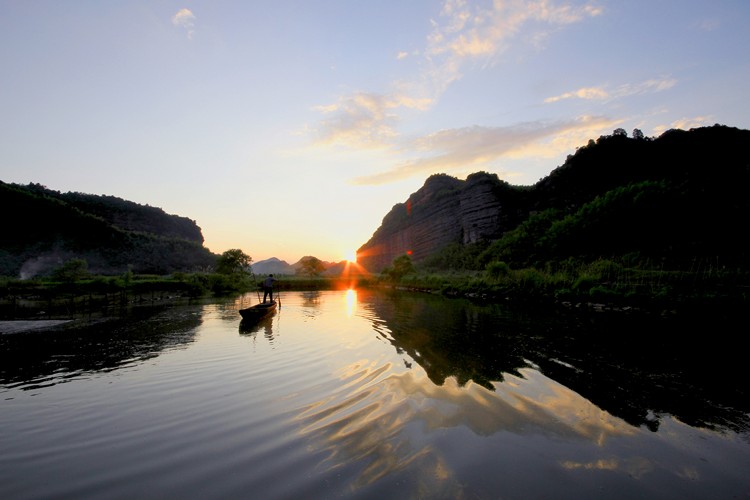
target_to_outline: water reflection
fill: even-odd
[[[60,328],[49,331],[0,335],[0,384],[27,390],[57,384],[74,378],[84,373],[116,370],[157,356],[164,350],[188,344],[194,341],[195,328],[202,323],[200,308],[144,306],[121,311],[119,317],[99,318],[83,325],[75,323],[70,329],[67,324]]]
[[[145,346],[152,332],[151,348],[130,351],[136,361],[117,361],[131,369],[96,377],[81,377],[69,370],[71,383],[29,393],[4,386],[0,439],[0,498],[141,498],[158,491],[164,497],[240,498],[249,494],[259,498],[593,498],[607,497],[736,498],[747,492],[748,434],[721,433],[690,427],[670,415],[723,429],[741,428],[747,421],[732,413],[748,410],[737,368],[725,364],[740,357],[703,343],[698,348],[672,332],[673,322],[564,315],[558,311],[523,310],[423,295],[357,290],[356,295],[345,292],[286,293],[283,310],[252,325],[239,321],[240,298],[148,316],[121,331],[122,340]],[[98,340],[118,341],[101,329],[75,342],[93,346],[91,355],[99,355]],[[180,348],[145,364],[140,360],[162,353],[171,344]],[[24,336],[53,343],[56,337]],[[711,333],[715,339],[722,327],[714,322]],[[668,329],[652,337],[653,326]],[[651,433],[643,422],[654,422]]]
[[[385,489],[409,485],[409,490],[439,492],[446,498],[463,498],[467,493],[460,471],[463,453],[469,453],[484,471],[498,451],[481,438],[497,437],[503,441],[508,434],[531,437],[542,444],[552,440],[604,446],[607,439],[634,436],[637,430],[566,388],[551,381],[532,368],[524,370],[521,377],[509,376],[509,383],[500,384],[492,391],[471,382],[460,386],[452,377],[439,386],[428,381],[416,370],[393,375],[393,365],[379,365],[362,361],[345,367],[340,374],[340,389],[303,408],[298,417],[303,434],[327,455],[317,467],[324,472],[353,476],[349,493],[363,493],[376,484]],[[474,449],[469,444],[474,438],[467,437],[464,428],[480,439]],[[565,459],[563,467],[574,467],[574,461]],[[609,462],[611,467],[623,467],[622,463]]]
[[[305,308],[314,309],[319,309],[320,305],[321,293],[320,291],[305,291],[301,293],[302,300],[302,304]]]
[[[261,331],[263,331],[266,338],[272,341],[273,339],[273,320],[276,313],[272,313],[258,320],[241,320],[239,326],[239,332],[243,335],[255,335]]]
[[[354,289],[350,289],[345,292],[346,314],[347,317],[353,317],[356,311],[357,299],[357,291]]]
[[[658,430],[662,414],[672,415],[692,426],[739,431],[750,430],[750,401],[742,384],[738,351],[714,339],[696,345],[684,337],[684,332],[695,331],[704,337],[708,331],[720,332],[729,325],[716,322],[710,325],[695,318],[668,318],[620,315],[576,315],[555,310],[541,311],[516,310],[500,305],[475,305],[467,301],[420,295],[394,293],[383,300],[362,296],[362,306],[376,331],[396,349],[421,366],[434,384],[441,386],[453,378],[462,387],[470,381],[492,390],[509,375],[522,378],[523,369],[531,367],[585,397],[601,408],[633,425]],[[706,370],[709,365],[720,369],[724,376],[719,383]]]
[[[621,481],[623,495],[634,498],[655,491],[678,491],[670,486],[704,488],[725,474],[732,489],[741,481],[743,468],[728,458],[723,465],[690,465],[695,457],[683,448],[693,439],[708,439],[709,433],[689,434],[688,426],[749,435],[748,406],[739,377],[728,380],[725,388],[717,390],[706,374],[706,365],[695,350],[675,342],[669,331],[686,326],[685,322],[641,317],[572,315],[557,311],[530,311],[431,296],[358,290],[355,315],[369,321],[379,340],[391,345],[407,369],[395,362],[366,357],[340,368],[336,385],[308,389],[321,397],[295,412],[302,434],[323,456],[315,471],[329,477],[351,477],[342,495],[377,497],[377,492],[430,492],[430,496],[444,498],[496,498],[513,491],[518,498],[566,496],[565,488],[579,481],[587,492]],[[662,343],[653,341],[653,328],[661,328]],[[516,484],[525,484],[525,491],[514,490]],[[422,369],[408,369],[411,362]]]

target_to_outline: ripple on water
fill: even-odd
[[[388,299],[377,305],[386,322],[366,302],[356,305],[356,312],[346,310],[339,293],[291,295],[282,313],[257,332],[241,332],[235,310],[213,305],[186,323],[174,319],[175,331],[150,326],[112,344],[92,346],[95,359],[103,352],[111,356],[108,365],[57,351],[48,366],[40,364],[4,385],[0,447],[0,496],[7,498],[139,498],[161,495],[176,498],[256,498],[417,497],[446,498],[507,496],[523,488],[527,496],[548,497],[559,486],[579,482],[586,488],[597,485],[580,474],[607,474],[620,484],[634,484],[628,473],[587,467],[601,455],[620,457],[620,449],[634,450],[654,463],[691,462],[699,475],[722,469],[711,477],[711,485],[730,484],[734,494],[747,461],[746,448],[726,440],[720,445],[706,433],[690,432],[708,462],[668,450],[680,448],[674,437],[688,428],[679,424],[657,434],[625,424],[568,388],[531,369],[490,388],[444,376],[434,384],[425,367],[430,357],[414,358],[397,343],[410,328],[411,307],[398,314]],[[656,487],[661,483],[644,476],[627,493],[644,493],[640,484]],[[678,481],[673,473],[667,483],[708,488],[706,480]],[[595,439],[603,431],[609,441]]]

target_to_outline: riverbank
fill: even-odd
[[[10,334],[42,330],[47,330],[60,327],[60,326],[72,323],[74,320],[69,319],[67,320],[0,320],[0,334]]]
[[[394,279],[389,276],[348,279],[327,277],[279,276],[277,291],[324,290],[355,288],[383,288],[466,298],[479,302],[516,304],[523,307],[553,307],[574,311],[659,314],[672,315],[701,310],[723,315],[733,314],[746,310],[750,304],[750,288],[741,283],[683,281],[631,282],[605,281],[601,279],[591,279],[584,281],[554,280],[541,273],[511,272],[507,277],[492,279],[478,272],[434,274],[413,273]],[[86,314],[107,315],[112,311],[137,305],[168,304],[175,301],[193,300],[255,292],[260,293],[255,283],[249,279],[236,281],[237,286],[227,289],[195,286],[201,282],[211,283],[211,275],[130,276],[128,280],[101,277],[70,283],[38,281],[6,280],[0,284],[0,320],[63,320]]]

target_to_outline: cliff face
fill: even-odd
[[[443,174],[431,176],[405,203],[394,206],[370,240],[358,250],[358,262],[370,272],[377,273],[392,264],[395,258],[408,254],[416,264],[450,245],[498,240],[535,214],[548,212],[548,218],[524,228],[525,233],[540,231],[554,220],[559,223],[545,241],[545,233],[535,233],[530,248],[543,239],[550,248],[568,245],[571,253],[557,257],[588,256],[593,250],[580,247],[595,247],[601,255],[612,256],[624,251],[635,254],[650,248],[655,259],[670,255],[688,260],[700,257],[721,256],[731,262],[742,262],[748,245],[738,240],[750,217],[750,200],[746,191],[750,181],[750,131],[718,125],[687,130],[669,130],[656,139],[639,137],[628,138],[624,131],[601,137],[580,148],[548,176],[532,186],[512,186],[491,174],[481,172],[471,175],[464,181]],[[663,194],[649,202],[649,190],[662,185]],[[630,200],[623,190],[636,185],[641,192]],[[652,243],[657,240],[661,242],[658,251]],[[642,183],[656,183],[648,189]],[[580,244],[573,249],[571,240]],[[629,245],[613,244],[616,240]]]
[[[414,261],[419,261],[432,253],[453,243],[469,244],[482,240],[499,238],[508,227],[509,214],[504,213],[506,203],[512,206],[512,198],[504,199],[507,186],[493,174],[479,173],[470,176],[464,181],[443,174],[431,176],[420,190],[412,194],[405,203],[395,205],[384,219],[382,224],[369,241],[358,250],[358,262],[370,272],[378,272],[391,264],[394,258],[408,253]]]

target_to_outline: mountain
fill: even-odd
[[[284,275],[295,275],[295,268],[287,262],[274,257],[268,259],[256,262],[251,264],[251,268],[253,273],[261,275],[269,274]]]
[[[303,267],[303,262],[314,257],[310,256],[305,256],[292,265],[275,257],[253,263],[251,266],[252,272],[259,275],[266,274],[289,275],[294,275],[301,271]],[[350,272],[347,268],[347,261],[342,261],[337,263],[331,262],[320,261],[323,271],[319,275],[327,277],[337,277],[342,275],[345,271]]]
[[[516,266],[526,266],[551,260],[627,257],[645,262],[706,262],[709,258],[722,265],[745,265],[749,256],[743,235],[750,220],[750,198],[746,195],[750,181],[750,131],[719,125],[688,130],[669,130],[657,138],[646,138],[637,129],[631,138],[621,129],[579,148],[565,163],[532,186],[513,186],[486,172],[476,172],[463,181],[441,173],[429,177],[420,189],[392,208],[373,235],[358,251],[358,262],[371,272],[380,272],[396,258],[407,253],[415,263],[426,263],[442,252],[473,245],[494,252],[493,257]]]
[[[0,275],[28,277],[48,274],[67,260],[75,258],[86,260],[90,272],[97,274],[117,274],[130,270],[140,273],[166,274],[177,271],[192,271],[213,266],[217,257],[204,247],[202,232],[195,222],[187,218],[168,214],[159,208],[141,205],[111,196],[101,196],[78,193],[62,193],[48,189],[38,184],[20,185],[0,182],[0,211],[13,215],[4,218],[2,239],[0,243]]]

